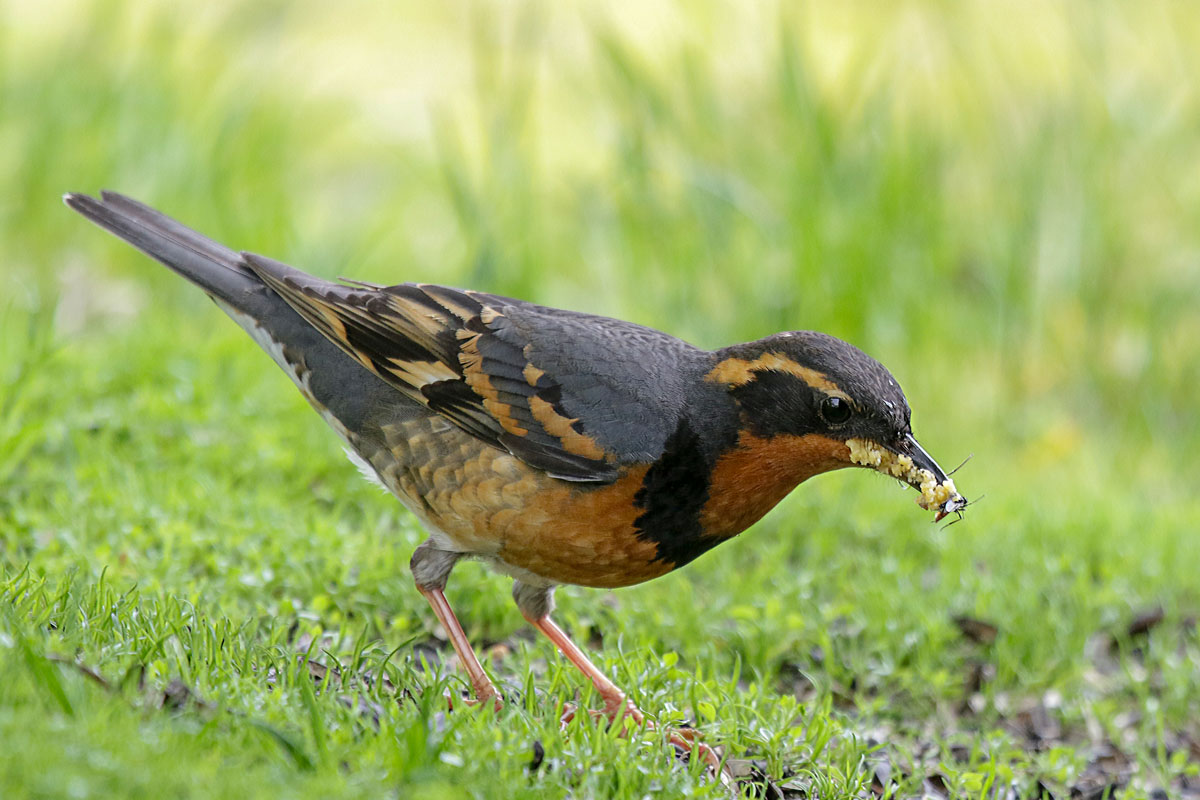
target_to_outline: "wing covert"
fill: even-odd
[[[504,312],[501,298],[433,285],[403,284],[378,289],[360,284],[349,286],[327,282],[260,256],[243,254],[246,264],[303,317],[343,351],[410,398],[425,405],[470,434],[506,450],[532,466],[564,480],[609,483],[618,476],[618,455],[602,446],[581,421],[564,409],[562,385],[530,359],[531,345]]]

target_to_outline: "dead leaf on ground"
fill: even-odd
[[[173,711],[180,711],[189,708],[194,708],[203,710],[213,708],[213,705],[201,698],[193,689],[178,678],[172,678],[161,692],[154,695],[154,703],[160,708]]]
[[[944,800],[950,797],[951,793],[949,785],[945,777],[939,773],[934,772],[928,775],[924,778],[922,783],[923,789],[923,797],[933,800]]]
[[[1161,605],[1150,609],[1141,611],[1131,620],[1127,628],[1127,635],[1131,638],[1141,637],[1146,635],[1165,619],[1165,611]]]
[[[771,800],[784,800],[788,797],[783,790],[769,775],[766,761],[758,759],[728,759],[725,763],[726,769],[744,795]]]
[[[998,627],[993,623],[980,619],[964,615],[953,617],[953,621],[963,636],[970,640],[980,644],[989,645],[995,642],[999,631]]]

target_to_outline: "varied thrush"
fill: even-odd
[[[262,256],[233,251],[123,195],[104,191],[100,199],[68,193],[65,204],[195,283],[267,351],[347,445],[351,460],[410,509],[430,533],[411,558],[415,583],[446,630],[479,701],[500,702],[442,591],[453,567],[463,557],[483,560],[515,578],[513,594],[521,613],[596,685],[609,717],[644,717],[550,618],[556,584],[613,587],[634,585],[676,569],[753,524],[802,481],[821,472],[856,465],[872,466],[918,488],[923,506],[944,514],[961,510],[967,502],[911,434],[909,406],[897,382],[880,363],[840,339],[810,331],[787,332],[709,352],[642,325],[477,292],[425,284],[383,285],[327,282]],[[671,741],[692,748],[691,739],[674,731]]]

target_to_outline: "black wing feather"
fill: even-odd
[[[506,319],[502,310],[473,293],[436,286],[407,284],[375,289],[359,284],[351,287],[319,280],[277,262],[250,254],[243,255],[250,268],[327,338],[395,388],[421,402],[473,436],[507,450],[525,462],[567,481],[612,482],[618,475],[617,458],[590,436],[580,420],[565,416],[561,403],[562,387],[528,359],[520,331]]]

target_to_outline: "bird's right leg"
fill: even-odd
[[[631,718],[637,725],[656,729],[656,725],[648,720],[627,695],[604,674],[550,617],[553,608],[552,587],[538,587],[515,581],[513,592],[514,599],[525,619],[547,637],[567,659],[591,681],[605,703],[605,710],[592,712],[596,716],[603,716],[611,723],[616,723],[625,718]],[[713,749],[698,740],[700,734],[693,730],[683,731],[666,727],[665,731],[668,742],[686,752],[699,755],[724,783],[729,779],[729,774],[720,757]],[[575,716],[575,708],[568,708],[561,719],[566,724]]]
[[[410,565],[418,591],[426,598],[447,634],[461,664],[468,674],[477,702],[482,703],[492,702],[497,711],[504,705],[498,691],[483,669],[460,624],[443,594],[448,576],[462,554],[438,549],[433,544],[432,540],[427,540],[415,549]]]

